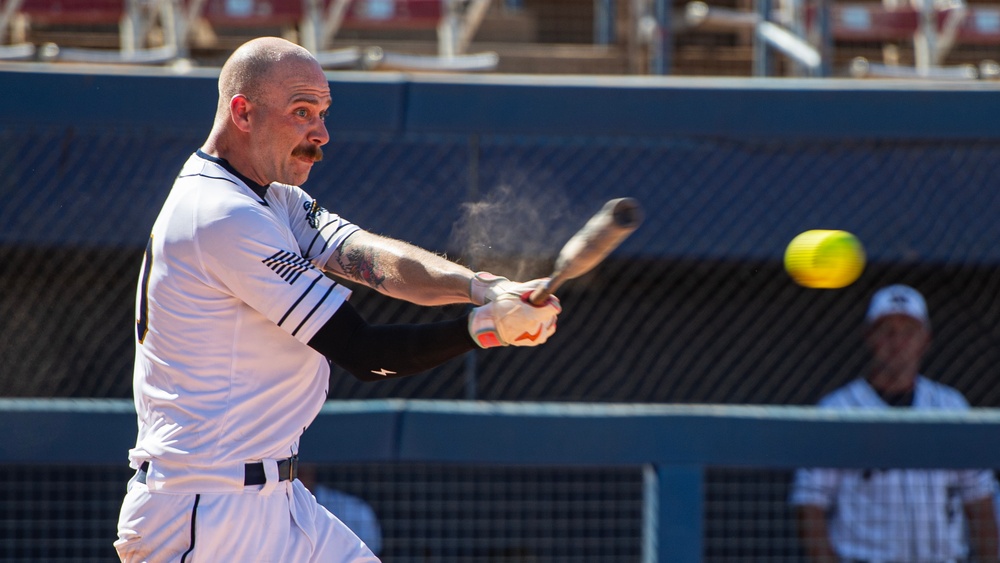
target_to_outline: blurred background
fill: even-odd
[[[671,2],[664,0],[4,0],[0,7],[0,60],[123,61],[178,65],[217,66],[233,48],[254,35],[280,35],[313,50],[328,68],[485,71],[502,73],[561,74],[729,76],[918,76],[960,80],[997,78],[1000,8],[988,0],[698,0]]]
[[[214,109],[216,69],[237,44],[259,35],[280,35],[308,47],[329,71],[334,99],[327,155],[305,187],[327,207],[371,230],[414,242],[476,268],[517,278],[548,275],[558,249],[608,198],[632,195],[646,206],[646,223],[596,270],[559,291],[565,309],[556,338],[545,347],[471,354],[418,377],[366,385],[335,369],[329,399],[334,408],[387,400],[542,404],[766,406],[780,420],[783,408],[804,407],[863,372],[862,319],[872,291],[891,282],[913,284],[928,300],[936,337],[923,371],[963,392],[973,406],[988,414],[1000,404],[997,370],[1000,361],[999,132],[996,122],[1000,45],[1000,5],[976,0],[885,2],[746,0],[676,3],[648,0],[0,0],[0,418],[15,422],[0,445],[0,561],[108,561],[134,433],[131,381],[136,280],[150,226],[182,161],[205,139]],[[366,502],[380,523],[382,559],[390,562],[624,562],[657,560],[649,515],[661,485],[639,451],[626,462],[543,464],[343,457],[316,465],[313,480]],[[802,561],[801,549],[787,500],[792,464],[714,463],[698,458],[681,467],[696,466],[697,524],[687,541],[705,561]],[[869,259],[861,279],[840,291],[796,286],[783,270],[783,251],[795,234],[814,228],[846,229],[860,237]],[[385,299],[358,286],[351,300],[371,322],[423,322],[456,316],[463,307],[421,308]],[[761,435],[760,450],[778,452],[786,445]],[[325,450],[306,434],[302,456]],[[666,425],[648,440],[668,439],[674,427]],[[694,435],[691,440],[712,444],[718,436]]]

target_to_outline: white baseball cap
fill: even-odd
[[[873,295],[866,316],[867,323],[871,324],[888,315],[899,314],[909,316],[918,320],[929,327],[930,321],[926,303],[922,295],[917,290],[905,285],[897,284],[882,288]]]

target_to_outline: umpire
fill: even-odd
[[[996,562],[998,557],[997,527],[993,500],[997,485],[990,470],[867,469],[802,469],[796,473],[791,500],[798,507],[800,533],[811,562],[933,563]],[[925,300],[919,292],[906,285],[891,285],[874,293],[866,316],[865,341],[871,353],[871,366],[865,377],[856,379],[820,400],[819,407],[834,409],[886,409],[893,408],[966,410],[970,407],[959,391],[920,375],[919,368],[931,341],[931,324]]]

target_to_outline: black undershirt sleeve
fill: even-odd
[[[373,381],[410,375],[428,370],[477,347],[468,331],[468,313],[454,320],[423,324],[369,325],[350,304],[345,302],[309,342],[309,346],[362,381]]]

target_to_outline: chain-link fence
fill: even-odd
[[[436,464],[366,464],[314,467],[310,487],[321,501],[330,498],[324,491],[332,489],[367,505],[379,538],[376,548],[385,563],[495,563],[534,562],[567,563],[639,561],[642,545],[643,490],[640,468],[523,467],[455,466]],[[118,513],[130,470],[121,466],[0,466],[0,560],[8,562],[106,562],[115,559],[113,544]],[[331,503],[329,507],[368,541],[353,512]]]
[[[315,465],[309,485],[311,491],[374,549],[385,563],[623,563],[643,561],[646,509],[642,467],[500,466],[433,464]],[[0,466],[0,559],[9,563],[70,561],[81,563],[114,560],[114,533],[125,482],[132,472],[123,466]],[[739,562],[794,563],[805,560],[795,509],[788,503],[792,471],[771,469],[709,468],[704,479],[704,513],[702,531],[702,561],[709,563]],[[351,497],[354,502],[331,501],[331,491]]]

